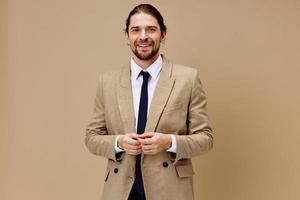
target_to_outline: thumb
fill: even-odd
[[[145,132],[147,133],[142,133],[144,134],[138,136],[141,138],[150,138],[154,136],[156,134],[153,132]]]

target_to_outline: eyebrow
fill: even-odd
[[[130,28],[130,30],[135,29],[139,29],[141,27],[139,26],[134,26]],[[146,26],[146,28],[153,28],[158,29],[158,27],[156,26]]]
[[[134,26],[130,28],[130,30],[135,29],[141,28],[138,26]]]
[[[147,28],[151,28],[158,29],[158,27],[156,26],[147,26]]]

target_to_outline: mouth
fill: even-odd
[[[148,44],[137,44],[137,46],[136,46],[138,50],[144,51],[148,51],[152,46],[152,44],[150,43]]]
[[[148,47],[152,45],[150,45],[138,45],[138,47]]]
[[[145,42],[147,41],[142,42],[144,41],[140,41],[135,43],[136,47],[143,48],[147,48],[153,46],[153,42],[151,41],[149,41]]]
[[[137,44],[137,47],[144,48],[151,47],[153,45],[151,44]]]

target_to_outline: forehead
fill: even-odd
[[[159,25],[155,17],[152,16],[152,15],[141,12],[142,13],[137,13],[131,16],[130,21],[130,25],[128,26],[132,27],[136,27],[139,26],[137,27],[150,26],[155,26],[159,27]]]

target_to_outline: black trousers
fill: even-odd
[[[130,194],[128,198],[128,200],[146,200],[146,199],[145,195],[140,195],[136,190],[134,184],[131,190]]]

